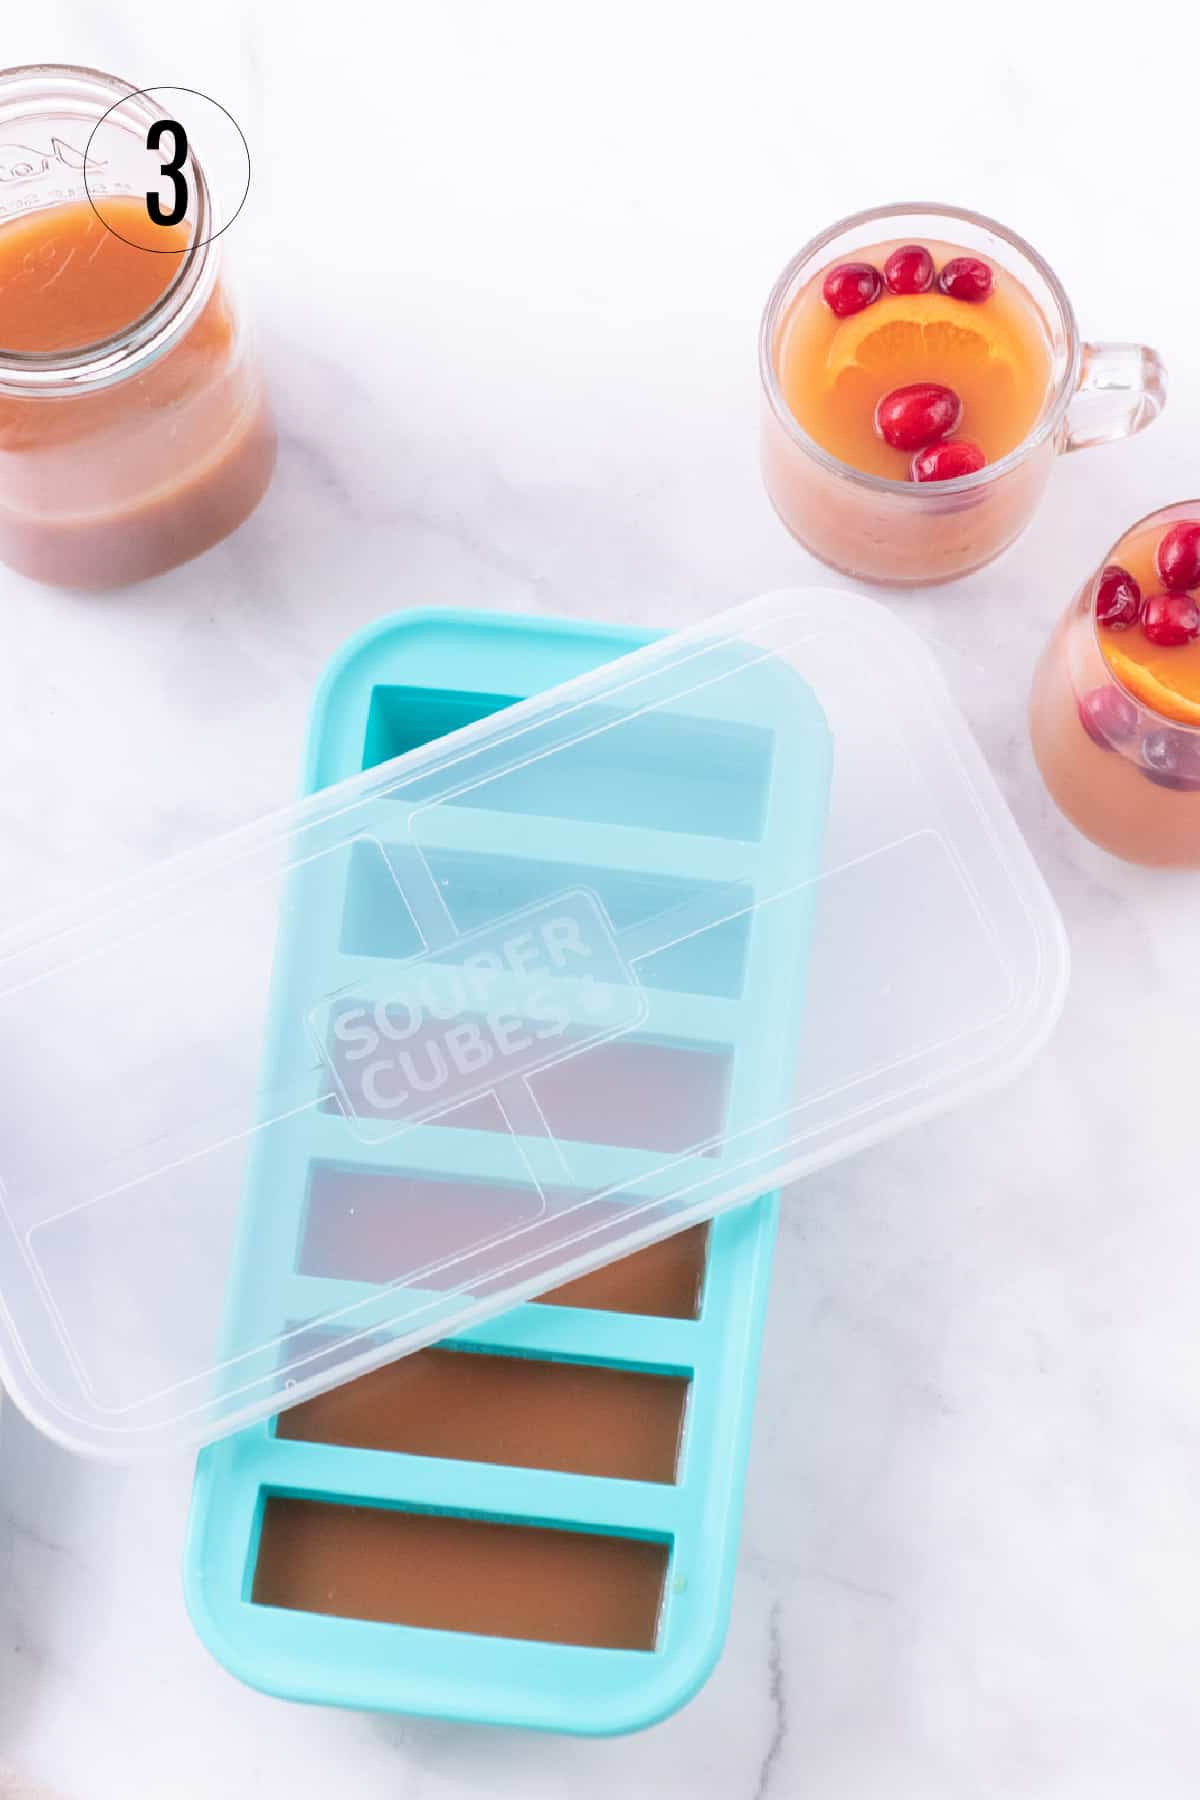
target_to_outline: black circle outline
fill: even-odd
[[[226,232],[243,210],[249,192],[252,170],[249,148],[245,135],[237,121],[223,105],[205,92],[177,84],[158,84],[130,91],[104,113],[95,123],[85,145],[83,175],[86,196],[89,204],[102,225],[121,241],[133,247],[151,254],[182,256],[213,242]],[[100,128],[111,115],[134,99],[143,96],[152,96],[162,91],[183,92],[204,99],[223,113],[234,126],[245,150],[247,161],[247,181],[244,193],[237,209],[220,229],[202,240],[195,240],[181,249],[159,249],[127,239],[107,222],[91,194],[87,171],[91,143]]]

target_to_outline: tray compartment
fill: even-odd
[[[675,1482],[689,1389],[687,1375],[525,1355],[503,1354],[460,1347],[423,1350],[316,1396],[279,1416],[276,1435],[288,1440],[660,1483]]]
[[[613,1148],[665,1152],[700,1151],[723,1130],[733,1054],[732,1046],[667,1041],[642,1035],[595,1043],[585,1040],[574,1054],[570,1032],[563,1033],[555,1060],[526,1078],[552,1137]],[[328,1058],[340,1081],[356,1092],[356,1119],[390,1122],[393,1096],[406,1092],[434,1094],[454,1081],[455,1073],[436,1021],[414,1039],[400,1045],[381,1044],[384,1071],[369,1094],[358,1085],[347,1042],[334,1033],[328,1041]],[[499,1132],[507,1130],[506,1113],[488,1094],[427,1120],[433,1126]],[[485,1014],[458,1014],[454,1029],[470,1036],[473,1045],[489,1046],[494,1043]],[[343,1110],[332,1094],[321,1104],[326,1113]],[[503,1019],[502,1033],[521,1022]],[[346,1001],[347,1010],[356,1008],[355,997]]]
[[[466,1228],[478,1233],[477,1244],[486,1245],[505,1233],[525,1226],[523,1252],[534,1274],[540,1261],[560,1255],[569,1237],[586,1233],[594,1250],[627,1229],[628,1207],[595,1199],[579,1189],[539,1191],[530,1185],[321,1163],[313,1167],[296,1257],[297,1273],[330,1281],[382,1285],[406,1281],[417,1273],[407,1249],[418,1226],[427,1232],[428,1253],[419,1274],[428,1288],[457,1287],[470,1275],[469,1258],[446,1256],[446,1245],[464,1242]],[[670,1318],[696,1318],[699,1314],[709,1228],[702,1224],[597,1269],[538,1297],[538,1303]]]
[[[475,1517],[326,1501],[305,1495],[268,1492],[264,1501],[252,1590],[253,1604],[433,1630],[581,1646],[650,1651],[656,1644],[670,1553],[669,1543],[652,1537],[616,1536]]]
[[[456,930],[465,934],[538,904],[550,884],[563,890],[587,889],[597,897],[618,935],[635,928],[643,930],[690,905],[728,913],[720,922],[685,936],[648,957],[640,972],[645,984],[663,990],[733,999],[740,994],[745,964],[753,890],[748,884],[706,883],[665,874],[523,856],[495,855],[433,847],[425,851],[425,860]],[[402,959],[420,953],[422,939],[399,895],[400,849],[394,845],[364,840],[353,846],[339,945],[343,955]]]
[[[702,830],[709,836],[753,843],[763,830],[773,753],[773,737],[769,728],[698,712],[684,722],[679,712],[665,718],[652,711],[632,715],[591,701],[582,710],[583,736],[551,755],[539,755],[540,741],[535,735],[530,756],[447,799],[445,805],[480,807],[490,812],[628,826],[669,833]],[[419,703],[409,691],[394,699],[376,689],[371,703],[377,731],[368,733],[368,753],[378,762],[386,745],[394,756],[430,739],[424,734],[426,722],[441,717],[455,720],[454,729],[502,709],[504,702],[495,696],[477,696],[481,709],[474,713],[465,695],[431,691]],[[696,775],[704,771],[703,827],[697,822]]]

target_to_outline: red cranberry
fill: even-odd
[[[975,444],[966,440],[954,439],[929,446],[914,456],[910,471],[911,479],[917,482],[936,482],[950,480],[976,472],[985,466],[986,459],[981,449]]]
[[[877,431],[889,445],[900,450],[916,451],[945,437],[955,429],[961,416],[961,401],[953,389],[934,382],[920,382],[893,390],[882,398],[876,408],[875,422]]]
[[[839,318],[845,318],[863,310],[877,299],[882,291],[882,280],[877,270],[870,264],[863,262],[851,262],[835,266],[824,278],[822,292],[825,302]]]
[[[1164,586],[1168,591],[1179,592],[1200,586],[1200,523],[1182,521],[1169,528],[1160,541],[1156,553],[1156,566]]]
[[[942,291],[953,298],[971,303],[978,303],[987,299],[992,290],[994,277],[991,267],[979,257],[961,256],[953,259],[944,266],[939,277],[939,285]]]
[[[1141,615],[1142,599],[1140,587],[1135,578],[1120,566],[1113,564],[1105,567],[1101,573],[1096,596],[1096,614],[1099,624],[1109,630],[1124,630],[1137,623]]]
[[[1162,728],[1149,733],[1141,741],[1140,752],[1144,773],[1156,785],[1179,791],[1194,791],[1200,789],[1200,742],[1191,734],[1169,728]]]
[[[893,252],[884,263],[883,276],[888,289],[895,294],[915,294],[925,292],[933,286],[935,271],[933,259],[928,250],[921,245],[905,245]]]
[[[1089,691],[1079,700],[1078,709],[1081,724],[1091,739],[1103,749],[1111,749],[1130,740],[1136,733],[1138,725],[1138,710],[1132,699],[1115,686],[1102,686]]]
[[[1142,631],[1150,642],[1161,647],[1173,647],[1182,645],[1200,636],[1200,611],[1187,594],[1174,592],[1151,595],[1145,602],[1142,617]]]

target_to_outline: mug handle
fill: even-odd
[[[1166,368],[1156,352],[1146,346],[1127,343],[1084,343],[1082,350],[1079,384],[1067,413],[1062,449],[1069,452],[1135,435],[1155,420],[1166,403]],[[1118,397],[1107,405],[1078,407],[1079,397],[1106,393]],[[1090,423],[1085,427],[1080,412],[1090,414]]]

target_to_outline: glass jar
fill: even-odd
[[[42,348],[36,315],[29,333],[37,347],[0,345],[0,560],[37,580],[74,588],[103,588],[144,579],[192,558],[231,532],[254,510],[270,482],[277,443],[259,362],[222,267],[220,225],[203,171],[190,150],[182,166],[189,202],[168,254],[114,234],[127,248],[118,250],[101,215],[108,204],[130,207],[152,187],[166,151],[147,152],[146,133],[162,112],[151,97],[115,78],[83,67],[35,66],[0,73],[0,268],[7,259],[23,282],[47,272],[46,290],[69,266],[76,239],[111,257],[153,257],[165,267],[154,297],[93,341],[74,341],[69,319],[54,347]]]

